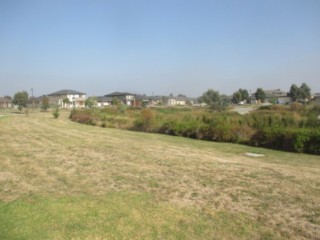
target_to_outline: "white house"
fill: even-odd
[[[109,97],[102,96],[98,96],[97,99],[97,107],[101,107],[110,106],[112,105],[112,102],[113,98]]]
[[[126,105],[131,106],[135,106],[135,94],[130,93],[126,92],[115,92],[111,93],[104,96],[107,97],[114,99],[113,98],[117,99],[121,101]]]
[[[180,96],[176,97],[169,97],[167,104],[169,106],[186,106],[187,104],[188,98],[183,96]]]
[[[167,105],[170,106],[175,106],[177,103],[176,98],[172,97],[169,97],[168,102],[167,100]]]
[[[176,104],[182,106],[188,105],[187,104],[188,98],[183,96],[180,96],[176,97]]]
[[[62,108],[70,108],[74,107],[77,108],[81,107],[85,107],[86,94],[82,92],[80,92],[73,90],[64,89],[47,95],[49,98],[49,103],[51,104],[55,104],[59,105]]]

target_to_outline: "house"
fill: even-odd
[[[149,105],[154,106],[156,106],[163,105],[167,98],[168,97],[162,96],[150,96],[149,99]]]
[[[97,102],[97,107],[101,107],[110,106],[112,105],[112,102],[113,98],[109,97],[101,96],[99,96],[96,98]]]
[[[175,97],[169,97],[167,103],[168,106],[173,106],[177,105],[177,102]]]
[[[276,89],[274,90],[264,90],[266,97],[265,101],[271,103],[283,104],[287,104],[291,103],[291,99],[288,94],[287,92],[281,91],[280,89]]]
[[[313,96],[313,98],[320,98],[320,93],[314,93]]]
[[[130,106],[135,106],[135,94],[130,93],[126,92],[115,92],[105,95],[104,96],[104,97],[108,97],[113,99],[117,99],[124,103],[125,105]]]
[[[46,95],[49,97],[49,104],[56,104],[60,106],[62,108],[67,108],[74,107],[76,108],[81,107],[85,107],[86,94],[82,92],[77,91],[73,90],[65,89]]]
[[[182,106],[186,106],[188,101],[188,98],[184,96],[180,96],[176,97],[176,105]]]
[[[160,106],[164,104],[164,102],[166,102],[167,97],[163,96],[154,96],[140,95],[136,95],[135,98],[135,106],[139,107],[144,106]]]
[[[150,105],[150,100],[148,96],[144,94],[145,95],[136,95],[135,98],[135,105],[133,106],[138,107],[144,107]]]
[[[313,101],[319,104],[320,102],[320,93],[314,93],[312,97],[312,101]]]
[[[14,106],[11,98],[7,97],[1,97],[0,100],[0,108],[13,108]]]
[[[184,106],[188,105],[189,100],[188,98],[184,96],[180,96],[176,97],[171,96],[168,98],[167,105],[170,106]]]

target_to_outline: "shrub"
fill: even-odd
[[[308,140],[309,142],[310,136],[310,131],[309,131],[305,129],[300,129],[294,133],[293,140],[293,146],[295,151],[301,153],[303,153],[305,149],[305,145]]]
[[[150,131],[155,121],[155,113],[150,108],[146,108],[141,111],[140,118],[140,127],[142,127],[143,131]]]
[[[73,109],[70,114],[70,116],[69,118],[73,121],[80,123],[91,125],[96,125],[97,119],[97,118],[92,115],[93,113],[93,111],[91,111],[88,109],[79,110]]]
[[[60,115],[60,110],[59,106],[56,106],[52,113],[54,118],[57,119]]]
[[[296,112],[300,113],[304,111],[305,109],[305,108],[302,104],[297,102],[293,102],[290,106],[290,110]]]

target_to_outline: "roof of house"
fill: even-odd
[[[97,102],[112,102],[113,98],[112,97],[98,96],[97,98],[96,96]]]
[[[177,97],[170,97],[167,99],[173,99],[177,101],[187,101],[188,99],[188,98],[183,96],[179,96]]]
[[[109,94],[103,95],[106,97],[110,97],[123,96],[132,95],[136,95],[128,92],[114,92]]]
[[[73,90],[68,89],[64,89],[56,92],[54,92],[50,94],[47,95],[49,96],[60,95],[75,94],[84,95],[85,93]]]
[[[0,97],[0,102],[1,102],[5,103],[3,102],[9,103],[13,102],[11,101],[13,100],[8,98],[2,97]]]
[[[176,100],[179,101],[187,101],[188,99],[188,98],[183,96],[180,96],[176,97]]]
[[[159,95],[155,96],[139,95],[135,95],[135,99],[137,100],[146,101],[150,101],[154,100],[153,101],[161,100],[166,96],[157,96]]]
[[[274,89],[276,90],[264,90],[264,91],[266,95],[266,97],[287,97],[288,93],[283,91],[279,89]]]

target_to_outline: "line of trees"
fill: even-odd
[[[296,84],[292,84],[289,93],[290,98],[291,96],[292,101],[297,102],[295,101],[302,102],[306,102],[310,100],[311,96],[311,90],[307,84],[306,83],[302,83],[302,84],[299,88]]]
[[[232,99],[233,103],[237,103],[237,104],[241,102],[249,102],[250,98],[248,91],[246,89],[242,89],[240,88],[239,90],[233,93]]]
[[[222,110],[231,102],[237,104],[242,102],[247,103],[251,103],[251,97],[247,89],[240,89],[234,92],[231,99],[225,95],[222,95],[217,91],[210,89],[203,93],[198,99],[200,103],[205,103],[214,109]],[[290,97],[293,102],[299,102],[304,103],[308,102],[311,98],[311,88],[305,83],[301,83],[303,84],[299,87],[293,83],[287,96]],[[262,88],[257,88],[254,94],[255,100],[259,102],[265,102],[267,96],[265,92]]]

